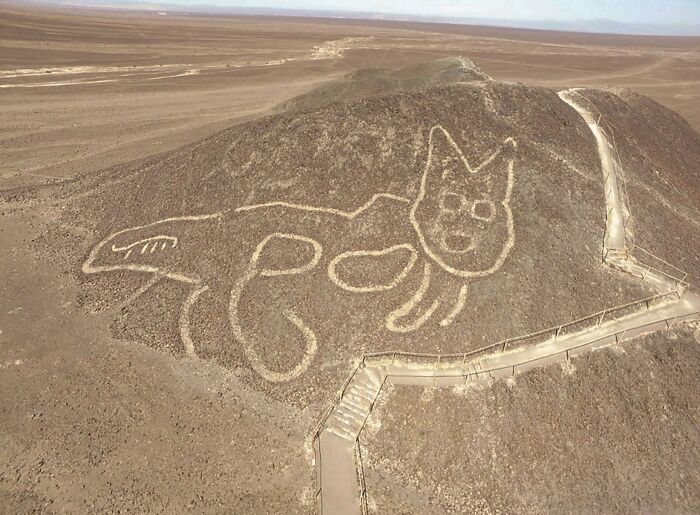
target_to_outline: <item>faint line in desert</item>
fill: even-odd
[[[460,289],[458,295],[457,300],[453,308],[447,316],[440,321],[440,325],[444,327],[450,325],[459,314],[464,308],[466,304],[467,295],[468,291],[468,287],[465,283]]]

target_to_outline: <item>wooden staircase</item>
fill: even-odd
[[[359,369],[345,391],[344,395],[332,411],[326,422],[324,430],[334,434],[350,442],[354,442],[360,433],[383,384],[385,374],[382,368],[376,367],[364,367]]]

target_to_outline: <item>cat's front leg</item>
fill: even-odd
[[[392,311],[386,318],[386,328],[393,332],[405,333],[414,331],[420,328],[433,317],[439,318],[439,325],[444,327],[450,325],[462,311],[466,303],[467,295],[467,286],[464,282],[456,285],[453,278],[441,273],[438,268],[426,261],[423,266],[421,281],[411,297],[403,304]]]

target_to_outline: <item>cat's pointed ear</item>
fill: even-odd
[[[472,170],[462,152],[450,135],[442,126],[434,126],[431,130],[430,134],[429,155],[429,161],[427,171],[427,176],[431,179],[440,180],[444,180],[461,175]]]
[[[487,187],[490,198],[495,201],[509,201],[514,179],[513,172],[513,162],[517,148],[517,142],[512,138],[507,138],[501,143],[500,147],[485,159],[478,167],[476,171],[478,177],[488,185]]]

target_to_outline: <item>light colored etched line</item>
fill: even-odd
[[[423,298],[430,284],[431,268],[430,263],[425,263],[423,277],[420,285],[411,299],[388,315],[386,319],[386,328],[393,332],[405,333],[413,331],[421,327],[432,315],[439,304],[437,298],[424,313],[409,325],[401,326],[397,324],[397,320],[406,316],[418,305]]]
[[[111,250],[116,253],[126,251],[124,250],[131,251],[135,247],[141,244],[145,244],[146,248],[150,243],[154,243],[154,248],[157,247],[158,241],[163,241],[162,246],[163,251],[166,247],[169,240],[172,244],[171,248],[175,248],[177,246],[178,238],[173,236],[167,235],[158,235],[151,237],[142,239],[134,242],[128,245],[119,247],[115,245],[112,245]]]
[[[269,277],[273,276],[301,274],[311,270],[318,264],[322,255],[322,246],[314,239],[299,235],[284,233],[272,233],[260,242],[257,247],[251,258],[251,265],[257,269],[257,265],[262,251],[265,246],[271,239],[276,238],[300,241],[311,244],[315,253],[312,258],[307,264],[300,267],[285,269],[274,270],[270,269],[263,269],[259,271],[259,275]]]
[[[26,88],[49,87],[57,87],[75,85],[95,84],[102,83],[107,83],[116,82],[118,79],[101,79],[103,80],[71,81],[59,82],[37,83],[9,84],[0,85],[0,88],[4,89],[15,88]]]
[[[440,326],[444,327],[450,325],[459,314],[465,308],[467,296],[468,288],[466,284],[460,288],[458,295],[457,300],[453,308],[447,316],[440,321]]]
[[[496,213],[496,209],[492,200],[476,200],[471,204],[470,209],[470,213],[472,218],[482,221],[489,222],[495,217]],[[487,216],[481,215],[477,212],[477,206],[487,206],[489,214]]]
[[[255,372],[265,379],[271,382],[286,382],[296,378],[303,374],[308,368],[316,355],[318,347],[315,334],[311,328],[307,326],[301,318],[289,310],[283,311],[283,316],[295,326],[301,333],[306,345],[303,357],[297,365],[285,372],[274,371],[269,369],[261,360],[252,343],[248,341],[240,325],[238,317],[238,307],[242,292],[248,282],[256,276],[257,272],[254,267],[250,267],[246,274],[238,281],[232,290],[229,306],[229,319],[235,339],[241,344],[244,355]]]
[[[251,257],[246,273],[237,281],[231,291],[229,306],[229,319],[235,339],[241,344],[243,351],[251,366],[261,377],[272,382],[285,382],[297,378],[307,370],[316,355],[318,346],[315,334],[311,328],[297,315],[289,310],[283,311],[283,316],[299,330],[305,342],[304,356],[296,366],[285,372],[274,371],[265,366],[255,350],[253,344],[248,341],[240,324],[238,313],[238,308],[243,290],[252,279],[259,275],[269,276],[299,274],[304,273],[314,268],[318,263],[321,257],[322,251],[321,245],[313,239],[294,234],[280,233],[272,233],[262,240],[257,246]],[[305,266],[282,270],[258,269],[258,262],[265,246],[274,237],[301,241],[309,243],[314,247],[314,256]]]
[[[193,290],[183,304],[179,321],[180,336],[184,346],[186,355],[192,358],[197,358],[194,344],[190,330],[190,322],[192,307],[202,293],[208,290],[208,286],[204,285]]]
[[[153,77],[146,79],[149,80],[160,80],[185,76],[196,75],[200,73],[200,69],[189,69],[184,72],[172,75]]]
[[[243,206],[236,208],[234,212],[244,212],[269,207],[283,207],[312,212],[322,212],[336,215],[350,219],[354,218],[371,207],[379,198],[385,198],[398,201],[407,204],[411,202],[408,198],[388,193],[380,193],[372,196],[370,200],[354,211],[345,211],[337,209],[300,204],[290,203],[282,201],[275,201],[266,203]]]
[[[122,302],[110,309],[113,311],[117,311],[131,304],[132,303],[163,279],[162,275],[156,274],[148,280],[144,285]]]
[[[165,64],[138,66],[77,66],[59,67],[37,68],[23,68],[4,71],[0,72],[0,78],[10,78],[34,76],[58,75],[81,74],[116,73],[135,70],[140,72],[153,71],[162,71],[167,69],[180,68],[184,68],[191,65],[183,63],[184,64]]]
[[[407,275],[413,267],[418,257],[417,250],[410,244],[406,243],[396,245],[379,250],[370,250],[350,251],[339,254],[330,261],[328,268],[328,277],[334,284],[340,288],[351,292],[358,293],[385,291],[396,287]],[[344,260],[356,257],[376,257],[386,255],[399,250],[404,249],[410,251],[410,257],[408,262],[400,272],[389,282],[385,284],[375,284],[367,286],[354,286],[341,279],[337,276],[336,268],[339,263]]]
[[[134,231],[156,226],[162,223],[181,221],[200,221],[221,218],[223,215],[223,211],[211,214],[167,218],[147,224],[139,226],[130,227],[111,234],[98,243],[91,251],[88,257],[82,266],[82,272],[86,274],[92,274],[102,272],[125,270],[147,273],[157,273],[173,280],[190,284],[198,284],[202,281],[197,277],[170,271],[162,271],[157,266],[128,263],[124,263],[116,265],[101,265],[95,266],[94,263],[98,257],[104,246],[118,236],[131,231]]]
[[[418,196],[413,204],[409,213],[409,217],[425,253],[446,272],[461,277],[482,277],[492,274],[500,268],[515,244],[513,217],[510,207],[510,201],[514,184],[513,160],[508,160],[508,174],[506,191],[501,203],[506,215],[507,239],[499,255],[493,265],[489,269],[476,271],[462,270],[453,267],[448,264],[436,253],[431,249],[426,240],[416,216],[416,212],[420,204],[426,198],[426,186],[428,177],[432,164],[435,132],[440,130],[455,151],[461,158],[465,166],[472,174],[480,171],[482,167],[491,162],[502,152],[502,148],[495,152],[483,163],[475,169],[471,168],[461,151],[449,134],[442,126],[437,125],[430,130],[428,157],[422,177]],[[508,138],[503,142],[518,146],[513,138]]]
[[[491,163],[495,158],[499,156],[502,150],[499,148],[492,153],[481,163],[476,168],[472,168],[468,160],[457,143],[454,140],[449,133],[442,126],[438,125],[431,128],[429,146],[428,165],[432,157],[432,138],[433,132],[437,129],[441,130],[469,173],[476,174],[481,171],[481,169]],[[503,143],[511,143],[517,146],[516,141],[511,137],[507,137]],[[443,179],[446,177],[443,171]]]

